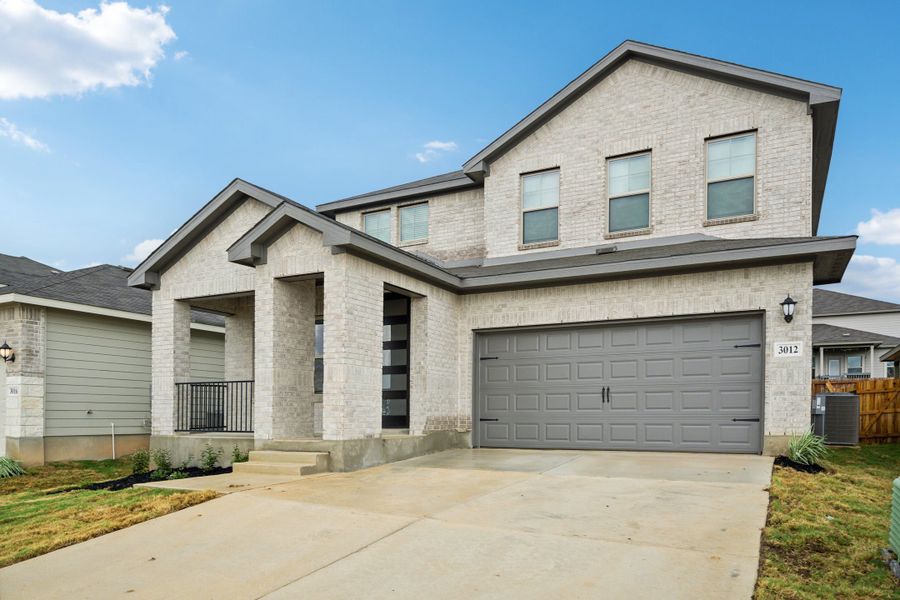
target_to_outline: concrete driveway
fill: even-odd
[[[0,570],[0,598],[17,598],[448,598],[478,597],[493,598],[750,598],[756,578],[760,532],[765,520],[772,460],[753,456],[480,449],[455,450],[352,473],[319,475],[284,484],[237,493]]]

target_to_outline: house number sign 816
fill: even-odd
[[[803,342],[774,342],[774,357],[778,358],[797,357],[801,356],[803,351]]]

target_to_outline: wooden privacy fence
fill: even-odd
[[[860,399],[860,442],[885,442],[900,441],[900,379],[874,378],[876,379],[852,379],[812,380],[812,395],[828,391],[856,393]]]

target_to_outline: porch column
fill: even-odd
[[[255,299],[255,343],[254,438],[259,439],[290,439],[309,438],[313,436],[315,300],[315,280],[288,282],[270,278],[258,278]]]
[[[871,344],[870,349],[870,368],[869,370],[870,378],[874,378],[877,377],[875,370],[876,369],[876,365],[875,346]]]
[[[333,257],[332,265],[324,274],[324,346],[323,439],[339,440],[375,437],[381,435],[382,390],[383,281],[372,276],[363,260],[347,254],[338,254]]]
[[[819,346],[819,363],[817,373],[817,377],[820,377],[828,375],[825,365],[824,360],[824,346]]]
[[[153,304],[152,337],[152,399],[151,406],[152,424],[151,431],[154,436],[174,434],[176,426],[176,383],[190,381],[190,305],[185,302],[163,297],[161,292],[154,292],[152,296]]]

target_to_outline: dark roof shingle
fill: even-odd
[[[812,340],[814,346],[845,344],[849,345],[860,344],[892,347],[900,344],[900,339],[887,335],[853,329],[826,324],[813,324]]]
[[[819,288],[814,288],[813,293],[813,316],[848,314],[860,314],[878,312],[900,311],[900,304],[893,303]]]

